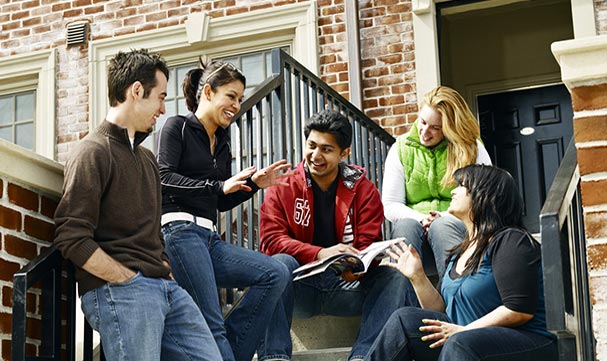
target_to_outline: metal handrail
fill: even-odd
[[[577,162],[575,145],[572,139],[560,165],[540,214],[540,224],[542,261],[547,328],[558,337],[559,360],[595,360],[595,348],[592,330],[590,297],[588,282],[588,273],[586,255],[586,241],[584,231],[580,186],[580,176]]]
[[[62,319],[66,319],[66,341],[67,360],[71,361],[75,359],[75,307],[76,295],[73,266],[64,261],[59,251],[53,247],[50,247],[20,270],[13,277],[12,343],[12,361],[55,360],[62,360],[61,343]],[[42,284],[40,299],[41,310],[41,343],[38,356],[26,355],[27,327],[27,291],[39,282]],[[67,314],[63,315],[62,295],[65,296]],[[61,282],[65,274],[66,282]]]

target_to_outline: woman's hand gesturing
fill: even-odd
[[[256,172],[256,167],[252,166],[247,168],[246,168],[241,171],[224,182],[223,189],[224,194],[227,194],[239,191],[241,190],[249,192],[253,189],[246,185],[246,179]]]
[[[260,188],[266,188],[275,185],[288,186],[288,183],[280,181],[280,179],[293,175],[295,173],[292,171],[281,173],[279,173],[290,168],[291,168],[292,164],[288,163],[283,159],[272,164],[254,173],[252,177],[252,181]]]
[[[424,271],[421,258],[413,246],[406,245],[402,240],[392,245],[390,250],[386,253],[395,260],[395,263],[388,263],[387,265],[398,270],[409,279],[419,276],[424,275]]]

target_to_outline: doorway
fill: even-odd
[[[481,129],[481,137],[494,164],[509,171],[517,182],[524,204],[524,214],[523,221],[528,230],[534,233],[539,232],[539,214],[573,132],[572,120],[573,116],[570,94],[563,84],[487,95],[478,97],[478,110]]]
[[[570,96],[564,85],[554,85],[560,82],[560,69],[550,50],[550,45],[556,41],[573,38],[573,29],[570,0],[500,1],[455,0],[437,4],[437,16],[441,83],[455,89],[462,94],[479,119],[482,138],[494,164],[509,171],[517,180],[525,206],[524,224],[534,233],[539,231],[539,213],[568,143],[572,135],[572,117]]]

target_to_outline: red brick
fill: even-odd
[[[586,237],[598,239],[599,238],[607,238],[607,212],[589,212],[584,214],[584,222]]]
[[[13,282],[12,281],[13,279],[13,275],[17,272],[22,268],[20,264],[13,262],[0,258],[0,280]]]
[[[20,28],[21,24],[21,22],[19,21],[12,21],[14,22],[6,23],[2,24],[2,32],[6,32],[7,31],[16,29]]]
[[[40,1],[38,0],[33,0],[29,1],[22,1],[21,4],[21,9],[28,9],[40,6]]]
[[[92,4],[92,1],[90,0],[73,0],[72,2],[72,6],[75,7],[84,7]]]
[[[74,9],[68,10],[63,12],[63,17],[65,18],[78,17],[82,15],[83,13],[83,9],[79,8],[81,9]]]
[[[1,178],[0,180],[0,198],[2,198],[3,194],[4,182]]]
[[[577,155],[579,166],[580,174],[583,175],[594,173],[607,171],[607,162],[604,160],[607,159],[607,146],[599,146],[597,147],[589,147],[579,148],[577,151]]]
[[[9,308],[12,308],[13,302],[12,297],[13,293],[11,287],[3,286],[2,289],[2,305]]]
[[[12,230],[21,231],[22,222],[21,219],[21,214],[17,211],[0,205],[0,226]]]
[[[18,12],[13,12],[11,15],[11,20],[19,20],[28,17],[30,13],[29,11],[22,11]]]
[[[23,21],[23,26],[25,27],[29,27],[35,25],[37,25],[41,23],[41,18],[39,17],[35,17],[33,18],[27,19]]]
[[[40,240],[51,242],[54,236],[54,224],[26,215],[24,223],[24,232],[27,234]]]
[[[367,97],[375,97],[384,96],[388,94],[389,94],[389,89],[386,87],[377,87],[379,88],[365,89],[364,90],[364,96]]]
[[[588,245],[587,248],[588,263],[589,271],[599,271],[607,269],[607,244],[599,244],[595,245]]]
[[[21,238],[12,235],[6,234],[5,237],[5,251],[11,255],[31,260],[38,255],[37,250],[36,244]]]
[[[572,102],[574,111],[593,110],[607,108],[607,84],[601,84],[597,85],[576,87],[571,92]]]
[[[14,204],[32,211],[38,211],[39,207],[39,198],[38,194],[30,190],[21,187],[12,183],[9,183],[7,189],[8,197],[10,203]]]
[[[100,13],[104,11],[104,9],[103,5],[95,5],[97,6],[86,7],[84,10],[85,15],[94,14]],[[113,17],[114,16],[110,17],[113,18]]]
[[[68,9],[71,7],[70,3],[68,2],[62,2],[64,3],[59,3],[53,4],[51,10],[53,13]]]
[[[0,312],[0,333],[7,334],[11,334],[12,332],[11,326],[12,322],[12,315],[8,313]]]
[[[40,25],[42,26],[38,26],[32,29],[32,33],[34,34],[45,33],[50,32],[50,25]]]
[[[400,95],[396,95],[398,96],[394,96],[384,97],[380,98],[379,101],[380,106],[389,106],[403,104],[404,102],[404,96]]]
[[[146,15],[146,22],[155,21],[159,21],[164,19],[167,17],[167,13],[165,12],[159,12],[157,13]]]
[[[165,10],[177,8],[181,6],[181,1],[179,0],[165,0],[160,3],[160,8],[161,10]],[[233,6],[234,4],[230,5]]]
[[[54,213],[58,204],[58,202],[45,196],[41,196],[41,202],[40,213],[45,216],[50,218],[54,218]]]
[[[27,317],[26,322],[26,336],[32,339],[35,339],[40,340],[41,338],[41,321],[37,319],[29,317]]]
[[[11,360],[12,358],[12,347],[11,340],[7,340],[3,339],[1,342],[2,348],[2,360]]]
[[[597,116],[578,118],[574,118],[574,135],[576,143],[594,141],[607,140],[607,116]]]
[[[607,204],[607,180],[601,180],[597,181],[582,181],[581,184],[582,202],[583,206],[589,206]]]

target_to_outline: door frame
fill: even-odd
[[[416,63],[416,81],[417,99],[421,99],[426,92],[441,84],[440,76],[439,49],[437,30],[436,4],[454,0],[412,0],[412,17]],[[596,35],[596,22],[594,10],[594,0],[570,0],[574,38]],[[487,0],[497,5],[511,3],[513,0]],[[561,77],[558,73],[558,82],[561,82]],[[555,82],[553,78],[546,83]],[[523,87],[526,85],[522,84],[514,87]],[[418,62],[417,59],[424,59]]]

